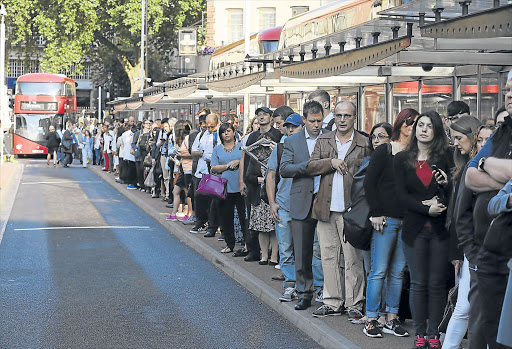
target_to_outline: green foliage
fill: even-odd
[[[15,46],[17,51],[21,50],[25,58],[30,59],[36,55],[41,56],[41,69],[50,72],[57,72],[74,66],[76,71],[80,72],[86,60],[92,60],[95,66],[104,66],[112,72],[119,73],[113,67],[114,61],[126,74],[140,63],[141,10],[142,0],[0,0],[5,5],[7,12],[6,22],[8,29],[8,48]],[[192,25],[201,19],[201,13],[206,7],[206,0],[147,0],[147,23],[148,61],[155,62],[155,58],[163,56],[163,52],[177,46],[177,27]],[[37,41],[39,35],[47,42],[44,47],[39,46]],[[161,62],[148,71],[160,69]]]

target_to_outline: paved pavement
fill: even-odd
[[[181,237],[173,225],[163,226],[130,200],[135,196],[137,204],[149,199],[146,194],[130,192],[131,196],[124,196],[111,185],[112,176],[76,167],[67,169],[47,167],[45,160],[21,160],[23,172],[19,171],[7,181],[10,193],[1,204],[13,203],[0,247],[0,348],[318,348],[323,341],[314,341],[294,326],[281,315],[256,297],[220,270],[205,257],[180,241]]]
[[[297,311],[293,309],[294,303],[282,303],[277,299],[282,292],[282,282],[271,280],[272,275],[277,275],[281,272],[270,266],[261,266],[255,262],[244,262],[242,258],[237,258],[219,252],[226,244],[222,241],[217,241],[217,238],[205,238],[200,234],[192,234],[188,232],[192,226],[186,226],[178,222],[164,221],[170,212],[161,199],[153,199],[147,194],[126,189],[126,185],[117,184],[114,180],[114,176],[101,171],[99,167],[95,166],[90,169],[141,208],[149,215],[161,222],[170,231],[185,243],[193,248],[219,268],[238,282],[260,299],[290,321],[324,347],[341,348],[360,348],[377,349],[388,348],[399,349],[412,347],[413,343],[412,337],[400,338],[385,334],[383,339],[370,339],[362,332],[363,326],[350,323],[346,315],[320,319],[314,318],[311,314],[320,304],[314,302],[312,307],[306,311]],[[409,319],[405,324],[405,328],[412,334],[412,324]]]

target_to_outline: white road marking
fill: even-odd
[[[20,183],[24,185],[45,184],[52,184],[71,183],[102,183],[105,181],[41,181],[37,182],[26,182]]]
[[[74,226],[71,226],[67,227],[51,227],[29,228],[22,228],[14,229],[14,231],[28,231],[49,230],[61,230],[82,229],[150,229],[150,227],[148,226],[86,226],[80,227]]]

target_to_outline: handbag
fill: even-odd
[[[203,174],[200,182],[196,191],[196,194],[201,195],[205,195],[220,199],[225,199],[227,195],[227,180],[223,178],[210,174]]]
[[[373,227],[369,219],[370,208],[366,198],[363,185],[367,167],[369,163],[368,161],[366,164],[362,166],[354,176],[352,185],[351,196],[351,202],[345,213],[343,214],[344,226],[343,232],[345,240],[349,242],[355,248],[363,250],[369,250],[373,231]]]
[[[144,182],[144,186],[147,188],[152,188],[155,184],[153,170],[154,170],[154,166],[153,168],[152,166],[148,173]]]
[[[152,158],[150,154],[149,152],[148,155],[147,153],[143,160],[143,166],[146,167],[152,167]]]
[[[69,140],[63,140],[62,143],[62,147],[65,149],[70,149],[72,145],[71,141]]]
[[[451,289],[450,289],[442,320],[438,327],[439,332],[446,333],[448,325],[456,305],[458,294],[458,289],[459,285],[457,284]]]
[[[483,243],[483,247],[490,252],[502,256],[509,258],[512,258],[512,212],[502,212],[492,221]]]

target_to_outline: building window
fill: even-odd
[[[276,8],[270,7],[262,7],[260,8],[259,9],[259,29],[261,30],[269,28],[272,28],[276,26]]]
[[[243,9],[237,8],[227,9],[228,27],[228,33],[227,37],[228,41],[228,44],[232,43],[241,39],[244,37],[244,28],[243,13]]]
[[[24,74],[24,69],[23,60],[19,59],[10,59],[9,62],[9,70],[8,77],[12,78],[16,78]]]
[[[296,16],[298,15],[309,11],[309,6],[293,6],[291,7],[292,13],[292,17]]]

